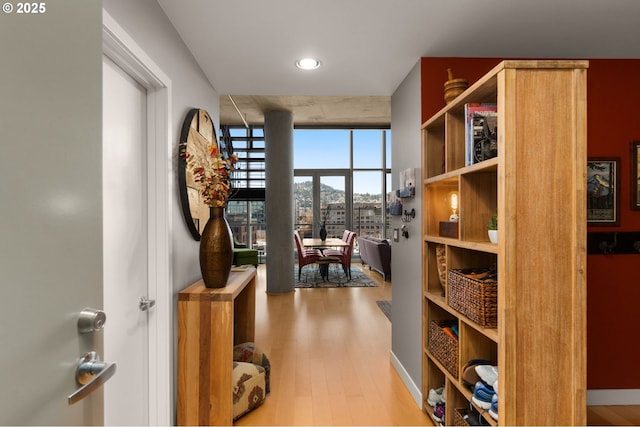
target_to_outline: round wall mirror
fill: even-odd
[[[188,112],[183,123],[180,138],[178,162],[178,170],[180,198],[183,214],[188,227],[194,239],[199,241],[203,230],[209,218],[209,206],[204,202],[200,193],[198,184],[194,181],[192,171],[187,167],[186,152],[190,153],[190,155],[203,158],[210,155],[209,146],[213,144],[217,145],[219,150],[227,156],[227,151],[225,146],[218,142],[212,120],[206,110],[200,109],[193,109]]]

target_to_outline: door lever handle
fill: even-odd
[[[101,362],[96,352],[93,351],[86,354],[80,359],[76,372],[76,382],[83,386],[68,396],[68,404],[71,405],[83,399],[103,385],[107,380],[111,378],[116,371],[116,363],[111,363]]]
[[[141,311],[146,311],[153,307],[155,307],[154,306],[156,302],[155,300],[148,299],[144,297],[141,297],[139,303],[139,307]]]

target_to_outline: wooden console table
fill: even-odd
[[[231,272],[227,285],[223,288],[206,288],[201,280],[187,287],[179,293],[178,304],[178,388],[177,421],[178,425],[232,425],[232,413],[233,409],[232,394],[233,345],[253,341],[255,328],[255,303],[256,269],[252,267],[242,272]]]

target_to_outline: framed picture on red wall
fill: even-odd
[[[630,145],[631,151],[630,162],[631,177],[630,188],[631,194],[630,201],[632,210],[640,210],[640,141],[632,141]]]
[[[619,198],[618,194],[619,182],[620,177],[618,172],[619,158],[589,158],[587,164],[587,221],[589,225],[618,225],[619,217]]]

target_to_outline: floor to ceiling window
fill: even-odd
[[[391,190],[391,130],[381,128],[365,129],[333,128],[295,128],[294,133],[294,209],[293,216],[294,226],[305,237],[318,236],[320,227],[324,221],[329,237],[341,237],[345,229],[353,230],[359,235],[367,235],[384,238],[390,237],[390,220],[387,211],[385,194]],[[222,126],[221,139],[232,146],[239,158],[238,169],[234,176],[234,186],[237,190],[227,209],[227,217],[237,241],[260,249],[262,254],[267,254],[264,233],[266,228],[265,207],[265,144],[263,128],[254,126],[248,128]]]
[[[295,129],[294,134],[294,172],[295,178],[294,225],[305,237],[318,236],[321,224],[325,222],[329,237],[341,237],[345,229],[353,230],[359,235],[369,235],[377,237],[386,237],[390,235],[385,193],[390,189],[391,175],[391,142],[389,129]]]

